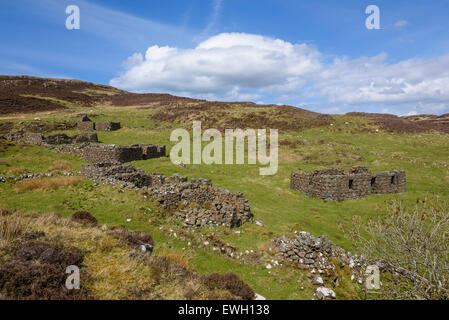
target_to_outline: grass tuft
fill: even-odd
[[[15,184],[14,188],[21,191],[38,190],[55,190],[64,187],[68,187],[77,185],[81,182],[81,178],[77,177],[56,177],[52,178],[38,178],[22,181]]]
[[[48,171],[62,171],[71,172],[75,170],[75,167],[69,162],[65,160],[57,160],[52,163],[52,164],[48,169]]]
[[[25,230],[27,230],[28,225],[26,221],[20,215],[16,214],[9,214],[9,212],[0,209],[0,248],[4,247],[10,244],[14,240],[18,238],[23,234]]]

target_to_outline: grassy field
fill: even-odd
[[[264,222],[264,228],[248,223],[239,228],[240,234],[219,228],[215,233],[220,239],[237,247],[239,251],[260,250],[268,245],[273,237],[305,230],[316,236],[324,234],[332,241],[343,248],[358,252],[345,238],[341,228],[350,226],[352,217],[359,216],[366,219],[382,213],[388,202],[399,197],[405,204],[412,205],[419,199],[439,197],[449,201],[449,136],[436,134],[396,134],[383,132],[368,120],[343,116],[333,116],[334,120],[331,126],[317,127],[295,132],[281,131],[279,139],[282,144],[279,155],[279,170],[275,176],[259,176],[259,165],[188,165],[184,168],[172,164],[169,158],[138,161],[130,164],[147,171],[163,173],[168,176],[175,173],[193,178],[205,177],[213,181],[214,186],[243,192],[250,202],[254,218]],[[168,229],[180,230],[179,224],[160,212],[157,205],[138,191],[123,191],[110,186],[94,186],[93,182],[83,178],[78,184],[49,190],[16,188],[13,183],[0,183],[0,207],[19,211],[44,213],[55,212],[68,216],[79,210],[87,210],[98,219],[100,224],[119,225],[134,230],[148,231],[155,239],[155,251],[173,252],[186,255],[190,266],[195,272],[202,273],[233,271],[260,294],[271,299],[312,299],[313,287],[307,280],[305,272],[284,267],[277,268],[273,271],[229,259],[208,249],[188,246],[186,240],[172,237]],[[368,166],[373,172],[400,169],[407,170],[407,191],[400,195],[375,195],[361,199],[342,202],[330,202],[310,198],[289,189],[290,171],[299,169],[307,171],[328,167],[343,167],[347,169],[354,165]],[[77,108],[30,115],[5,115],[0,120],[29,122],[38,117],[45,122],[54,122],[78,119],[80,113],[94,114],[93,121],[121,121],[123,129],[113,132],[98,132],[101,143],[124,145],[139,143],[166,144],[169,151],[173,144],[169,139],[171,131],[178,126],[172,123],[157,123],[149,118],[153,110],[134,107],[123,108],[104,106],[93,109]],[[0,153],[0,176],[15,175],[26,172],[34,173],[49,172],[55,161],[66,160],[78,171],[83,161],[75,156],[57,153],[42,147],[29,145],[13,145]],[[335,290],[339,299],[359,298],[360,294],[355,286],[348,280],[343,269],[343,281]],[[208,227],[198,232],[208,234],[212,232]],[[152,214],[143,214],[146,208],[152,208]],[[69,131],[65,134],[76,134],[76,130]]]

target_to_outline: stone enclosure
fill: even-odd
[[[85,115],[86,116],[83,116],[82,120],[77,123],[77,126],[78,130],[83,131],[114,131],[118,130],[122,127],[121,126],[120,122],[94,122]]]
[[[81,147],[80,153],[83,159],[92,163],[112,163],[116,162],[121,163],[130,162],[140,160],[145,160],[154,158],[165,157],[166,155],[166,149],[165,145],[137,144],[130,146],[103,145],[99,144],[87,144]]]
[[[316,170],[310,173],[304,172],[291,172],[291,189],[301,192],[311,197],[328,200],[340,201],[359,198],[375,194],[385,194],[405,192],[406,188],[406,176],[405,171],[401,170],[388,172],[372,173],[367,167],[353,167],[349,173],[345,173],[343,169],[335,168]]]

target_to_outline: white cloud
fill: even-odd
[[[400,28],[404,27],[408,25],[408,22],[405,20],[399,20],[401,21],[397,21],[394,25],[396,28]]]
[[[181,49],[164,46],[160,47],[156,45],[149,47],[145,55],[145,59],[141,60],[139,54],[134,54],[127,62],[128,69],[118,77],[111,80],[111,85],[126,89],[141,91],[147,90],[152,91],[187,92],[197,95],[215,94],[219,97],[231,96],[238,98],[239,94],[246,95],[253,90],[272,91],[277,92],[295,90],[303,84],[301,77],[307,78],[322,68],[319,62],[319,54],[317,50],[305,44],[294,45],[288,42],[261,36],[241,33],[224,33],[205,40],[193,49]]]
[[[363,57],[355,59],[337,58],[331,62],[324,61],[324,56],[315,47],[305,44],[295,44],[285,41],[257,35],[241,33],[223,33],[207,39],[193,49],[151,46],[144,55],[136,53],[125,62],[126,70],[119,76],[111,80],[111,85],[134,91],[166,92],[217,100],[244,100],[299,101],[312,104],[321,110],[338,110],[343,112],[375,105],[381,110],[385,108],[403,115],[411,109],[426,113],[443,113],[449,111],[449,55],[428,59],[408,59],[393,64],[387,62],[388,54],[382,53],[372,57]]]

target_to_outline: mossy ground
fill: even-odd
[[[138,161],[131,164],[147,171],[163,173],[168,176],[175,173],[193,178],[205,177],[213,181],[214,186],[243,192],[250,202],[255,219],[262,220],[266,227],[261,227],[248,223],[239,229],[241,233],[222,231],[219,235],[220,239],[237,247],[239,251],[260,249],[267,245],[272,237],[304,230],[316,235],[325,234],[336,244],[353,251],[357,251],[343,235],[342,227],[349,227],[353,216],[357,215],[365,219],[376,216],[385,209],[388,202],[398,197],[406,204],[412,205],[418,199],[439,197],[449,201],[449,136],[437,134],[396,134],[383,132],[368,120],[344,116],[334,116],[333,126],[317,127],[296,132],[280,132],[279,140],[297,143],[293,146],[286,144],[280,147],[278,173],[273,176],[259,176],[259,165],[188,165],[184,168],[175,165],[167,158]],[[67,216],[78,210],[86,210],[95,216],[101,224],[120,225],[130,229],[148,231],[156,242],[155,251],[162,250],[185,255],[194,272],[203,273],[233,271],[258,293],[270,299],[312,299],[313,287],[306,278],[306,273],[288,268],[276,268],[277,275],[271,275],[267,269],[240,263],[226,258],[208,249],[187,247],[186,241],[168,236],[165,230],[179,227],[160,213],[157,205],[137,191],[122,191],[111,186],[94,186],[93,182],[84,179],[76,186],[47,191],[36,190],[18,191],[12,183],[0,183],[0,207],[22,211],[43,213],[54,212]],[[330,202],[310,198],[289,189],[290,171],[299,169],[307,171],[330,166],[349,168],[353,165],[367,165],[373,172],[400,169],[407,170],[407,191],[401,195],[375,195],[361,199],[342,202]],[[30,115],[6,115],[3,119],[14,122],[31,121],[38,116],[43,121],[55,122],[76,119],[80,113],[95,114],[94,121],[121,121],[123,129],[113,132],[98,132],[99,139],[102,143],[124,145],[139,143],[166,144],[168,152],[174,143],[170,142],[170,132],[178,125],[171,123],[157,123],[149,118],[154,110],[135,107],[122,108],[106,106],[92,109],[75,108]],[[27,145],[14,145],[0,153],[0,175],[6,175],[15,168],[25,168],[30,172],[48,172],[55,160],[67,160],[79,171],[83,161],[75,156],[57,153],[42,147]],[[361,297],[357,288],[347,277],[345,270],[340,270],[344,280],[335,290],[339,299],[352,299]],[[144,214],[146,208],[152,208],[152,214]],[[210,233],[206,227],[201,233]],[[63,133],[75,134],[75,130]]]

